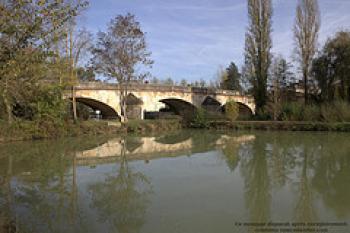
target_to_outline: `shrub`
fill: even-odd
[[[40,89],[35,100],[36,101],[32,103],[32,107],[34,110],[36,119],[46,119],[46,118],[50,119],[54,118],[55,119],[63,119],[66,113],[66,104],[65,100],[62,99],[62,91],[61,87],[57,86],[48,86]]]
[[[255,117],[254,115],[254,120],[265,121],[271,120],[272,119],[272,115],[273,115],[269,110],[267,106],[263,107],[265,108],[260,109],[257,111]]]
[[[302,115],[303,113],[302,119],[305,121],[320,121],[321,119],[321,111],[319,106],[313,105],[308,105],[303,107],[303,110]]]
[[[207,113],[204,109],[200,108],[196,111],[194,118],[191,123],[190,122],[191,127],[198,128],[206,128],[210,125],[209,124],[207,117]]]
[[[344,101],[338,101],[334,103],[334,108],[338,117],[338,121],[345,122],[350,122],[350,104]]]
[[[299,121],[303,120],[303,104],[299,103],[287,103],[283,105],[282,110],[282,114],[281,114],[283,122],[284,121]]]
[[[239,114],[239,108],[238,104],[234,101],[230,101],[226,103],[225,108],[225,114],[226,118],[230,120],[230,121],[234,121],[238,118]]]
[[[325,104],[321,106],[321,114],[323,121],[330,122],[349,122],[350,120],[350,104],[346,102],[342,101],[338,101],[331,104]]]

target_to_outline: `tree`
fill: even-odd
[[[194,87],[200,87],[200,85],[199,81],[195,80],[197,81],[192,82],[191,86],[192,85]]]
[[[253,88],[253,94],[256,105],[256,112],[260,112],[266,103],[267,99],[267,84],[268,72],[271,61],[271,55],[270,50],[272,46],[271,36],[272,12],[272,5],[271,0],[248,0],[248,7],[249,25],[246,33],[245,50],[245,60],[247,68],[251,71],[249,79]]]
[[[204,79],[200,78],[199,82],[199,86],[202,88],[206,87],[206,81]]]
[[[334,38],[328,39],[324,47],[322,53],[318,57],[314,59],[312,69],[312,73],[317,82],[317,84],[321,92],[320,97],[321,101],[333,101],[336,97],[350,102],[350,80],[349,76],[350,68],[350,32],[341,31],[336,34]]]
[[[226,80],[228,79],[228,75],[226,70],[221,66],[220,65],[216,73],[215,80],[214,82],[218,84],[218,87],[222,89],[226,89],[225,84]]]
[[[225,116],[231,121],[235,121],[239,115],[239,107],[237,103],[235,101],[231,100],[225,104]]]
[[[110,21],[107,32],[99,32],[97,45],[93,50],[93,63],[96,71],[103,74],[114,81],[118,83],[120,94],[120,104],[123,120],[127,123],[126,105],[126,101],[128,93],[128,89],[130,82],[143,79],[148,73],[137,72],[140,66],[150,67],[153,63],[153,62],[150,58],[151,53],[147,51],[147,47],[145,39],[145,33],[141,30],[140,23],[136,21],[135,16],[129,13],[124,16],[120,14]]]
[[[296,43],[296,52],[302,73],[303,78],[304,90],[304,101],[306,105],[308,102],[308,96],[309,92],[308,89],[310,72],[312,61],[317,49],[317,39],[320,26],[320,20],[319,11],[318,7],[317,0],[300,0],[296,10],[296,16],[294,28],[294,35]]]
[[[168,78],[162,81],[162,83],[163,85],[172,86],[174,85],[174,82],[172,78],[170,77],[168,77]]]
[[[183,87],[187,87],[187,85],[188,85],[186,80],[184,79],[183,78],[180,82],[180,85]]]
[[[83,82],[91,82],[96,81],[95,74],[92,68],[90,67],[86,68],[82,67],[78,67],[77,69],[76,67],[76,73],[78,81]]]
[[[288,83],[290,83],[292,79],[292,74],[289,70],[290,68],[290,64],[280,55],[273,60],[271,68],[270,83],[270,84],[272,88],[273,98],[272,102],[273,120],[277,120],[279,114],[280,114],[282,107],[282,92],[286,90]]]
[[[78,10],[88,4],[84,1],[35,1],[21,1],[9,0],[0,2],[0,94],[6,110],[7,119],[10,124],[13,120],[13,106],[20,102],[26,101],[27,97],[31,97],[33,92],[37,90],[40,85],[39,81],[44,79],[54,72],[48,68],[56,66],[56,60],[58,65],[58,69],[62,68],[59,64],[60,61],[52,46],[63,36],[62,27],[67,21],[76,16]]]
[[[232,90],[241,91],[242,88],[241,87],[240,83],[241,75],[239,72],[237,67],[234,62],[231,62],[229,66],[226,69],[226,74],[227,75],[223,76],[224,80],[222,80],[222,85],[221,83],[222,88],[228,90]]]

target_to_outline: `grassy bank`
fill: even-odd
[[[350,122],[339,122],[335,123],[323,122],[318,122],[296,121],[231,121],[233,122],[227,121],[212,121],[208,123],[208,127],[206,127],[210,129],[227,130],[275,130],[290,131],[333,131],[346,132],[350,132]]]
[[[157,120],[130,120],[126,125],[127,132],[141,134],[143,134],[155,132],[167,132],[180,129],[184,127],[183,126],[180,119],[159,119]]]
[[[71,121],[65,122],[51,122],[21,121],[17,121],[10,125],[6,122],[0,122],[0,142],[17,141],[27,140],[46,139],[50,139],[64,137],[71,137],[85,135],[115,134],[121,132],[122,130],[120,127],[108,125],[108,122],[96,121],[82,121],[75,124]]]
[[[47,139],[51,139],[65,137],[73,137],[87,135],[108,135],[112,136],[115,135],[126,134],[127,132],[140,134],[164,132],[181,129],[182,127],[180,120],[130,120],[127,124],[123,125],[118,122],[106,121],[96,121],[92,120],[88,121],[80,121],[76,123],[72,121],[16,121],[10,125],[6,122],[0,120],[0,142],[21,141],[28,140]]]

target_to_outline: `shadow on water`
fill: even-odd
[[[27,142],[0,145],[0,232],[142,232],[143,227],[147,222],[147,216],[152,205],[152,198],[156,195],[155,188],[158,184],[138,166],[132,166],[140,160],[148,162],[161,158],[189,156],[215,152],[219,154],[224,164],[220,169],[227,169],[242,181],[242,191],[245,202],[246,221],[261,222],[273,221],[280,214],[279,220],[305,222],[320,221],[325,219],[342,221],[350,219],[350,147],[347,134],[333,133],[261,132],[223,133],[203,131],[184,131],[156,137],[122,137],[110,139],[102,137],[69,139],[57,141]],[[288,190],[285,199],[290,199],[292,204],[289,214],[271,204],[284,190]],[[322,211],[318,208],[321,204]]]

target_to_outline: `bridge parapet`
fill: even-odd
[[[218,95],[237,96],[241,96],[242,94],[240,92],[236,91],[219,89],[206,87],[192,87],[176,86],[153,84],[137,84],[133,83],[128,86],[128,90],[133,91],[142,91],[165,92],[174,92],[193,93],[211,95]],[[83,82],[75,86],[75,90],[119,90],[119,85],[114,83],[92,82]],[[246,96],[249,98],[250,96]]]

